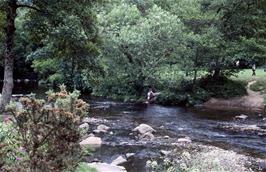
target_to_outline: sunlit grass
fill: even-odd
[[[256,76],[252,76],[252,70],[250,69],[243,69],[245,70],[241,70],[237,75],[237,76],[232,77],[232,79],[237,80],[249,82],[249,81],[256,80],[266,79],[266,72],[264,72],[264,69],[257,69],[256,72]]]
[[[238,75],[231,78],[234,80],[242,81],[247,83],[251,81],[256,80],[257,82],[249,87],[254,91],[259,91],[265,94],[266,92],[266,71],[265,73],[264,69],[257,69],[256,72],[256,76],[252,76],[252,70],[250,69],[245,69],[241,71],[237,74]]]

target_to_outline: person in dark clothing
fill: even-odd
[[[252,76],[256,76],[256,66],[255,62],[252,66],[252,73],[253,71]]]

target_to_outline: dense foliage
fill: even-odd
[[[87,114],[88,107],[86,103],[79,98],[79,91],[75,91],[72,93],[68,93],[62,85],[61,91],[57,93],[51,92],[48,93],[48,101],[33,99],[35,98],[21,98],[22,107],[21,108],[11,105],[7,110],[11,112],[14,119],[13,121],[5,121],[2,125],[0,132],[1,145],[2,149],[0,154],[1,158],[1,171],[59,171],[68,170],[73,171],[82,159],[82,150],[79,144],[81,137],[81,133],[78,127],[84,115]]]
[[[199,99],[203,101],[212,96],[225,97],[232,96],[230,89],[240,87],[241,91],[233,96],[244,94],[244,84],[226,82],[225,86],[218,84],[226,77],[236,74],[240,68],[249,68],[254,63],[258,66],[263,66],[265,62],[266,46],[265,36],[266,28],[265,22],[266,18],[265,0],[232,0],[182,0],[178,1],[172,0],[104,0],[100,4],[93,0],[87,1],[78,1],[74,0],[62,2],[52,0],[38,1],[32,0],[28,1],[17,1],[33,7],[37,9],[20,8],[16,20],[16,43],[15,52],[16,56],[15,67],[16,74],[27,73],[26,78],[34,70],[38,75],[39,82],[54,86],[64,83],[69,88],[92,92],[96,95],[122,99],[126,100],[144,97],[148,87],[153,87],[163,93],[160,97],[160,103],[173,98],[174,103],[183,102],[191,102],[190,99]],[[208,86],[202,87],[201,81],[210,79]],[[0,15],[0,26],[5,20],[3,11]],[[240,67],[235,66],[236,60],[240,60]],[[0,36],[3,37],[3,29]],[[16,77],[26,77],[20,75]]]

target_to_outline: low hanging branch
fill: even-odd
[[[37,7],[31,5],[23,4],[17,4],[17,8],[26,8],[34,10],[41,13],[48,14],[48,12],[46,11],[44,11],[40,9]]]
[[[19,4],[18,3],[17,8],[27,8],[32,9],[39,12],[44,12],[42,11],[36,7],[29,5],[23,4]]]

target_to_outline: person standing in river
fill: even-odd
[[[155,101],[155,97],[156,99],[155,94],[155,93],[154,89],[150,88],[147,94],[147,99],[146,103],[154,103]]]
[[[160,94],[160,92],[157,92],[157,94],[153,88],[150,88],[147,94],[147,99],[146,103],[148,104],[151,103],[155,103],[156,97],[156,96]]]

